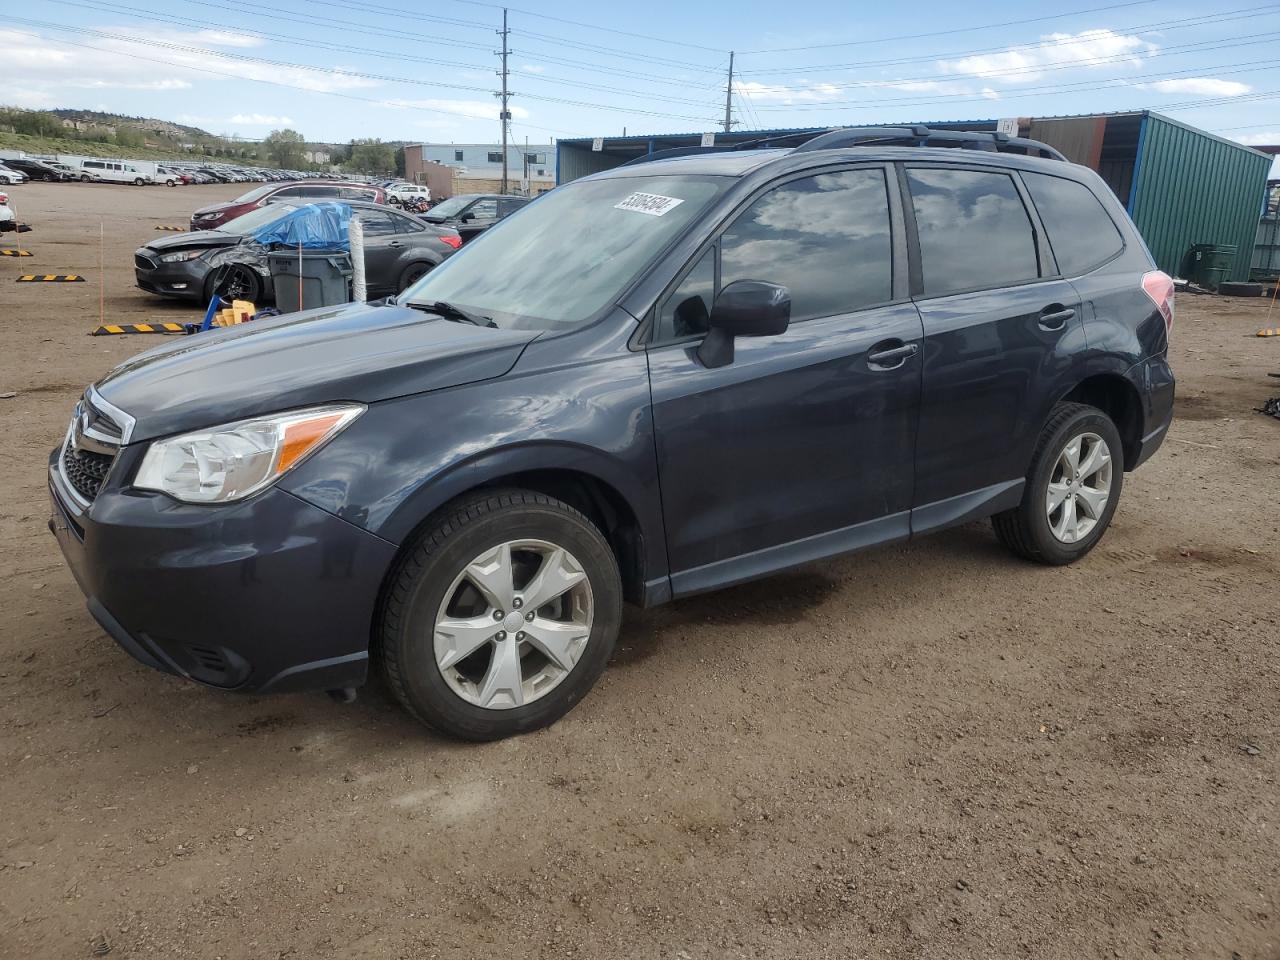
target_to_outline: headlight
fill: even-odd
[[[320,448],[367,409],[361,404],[337,404],[242,421],[151,443],[132,486],[163,492],[181,501],[193,503],[221,503],[241,500],[263,489]]]
[[[202,249],[193,249],[164,255],[159,258],[161,262],[168,263],[183,262],[192,260],[200,257],[207,251]]]

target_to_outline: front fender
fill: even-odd
[[[347,431],[280,481],[288,491],[393,543],[402,544],[424,520],[444,504],[467,491],[531,471],[573,471],[611,487],[635,514],[644,548],[644,576],[649,579],[666,576],[667,568],[645,355],[624,352],[613,356],[532,369],[524,374],[375,403]]]

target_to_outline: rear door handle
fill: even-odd
[[[899,368],[918,352],[919,347],[918,343],[904,343],[899,340],[889,340],[876,345],[868,354],[867,361],[870,367],[877,370],[891,370]]]
[[[1075,309],[1065,307],[1061,304],[1050,304],[1040,311],[1039,324],[1044,330],[1057,331],[1063,329],[1069,320],[1075,316]]]

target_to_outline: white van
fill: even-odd
[[[80,181],[85,182],[103,182],[130,183],[140,186],[155,182],[154,178],[148,173],[127,162],[107,160],[83,160],[80,165]]]

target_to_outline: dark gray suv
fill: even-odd
[[[257,690],[355,689],[376,657],[393,692],[414,716],[459,738],[492,739],[552,723],[585,695],[610,659],[625,602],[649,606],[844,553],[991,516],[998,538],[1023,558],[1067,564],[1096,546],[1117,508],[1124,476],[1157,450],[1171,421],[1174,382],[1167,360],[1173,294],[1120,205],[1096,174],[1031,141],[919,131],[835,131],[792,148],[725,151],[632,164],[559,187],[487,232],[390,303],[355,304],[264,320],[160,347],[124,363],[87,391],[49,465],[53,529],[99,623],[132,655],[147,665],[217,687]]]

